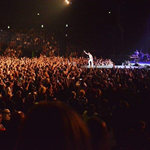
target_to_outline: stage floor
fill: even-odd
[[[144,68],[149,70],[150,68],[150,62],[139,62],[136,64],[132,62],[131,61],[130,65],[115,65],[115,68],[125,68],[130,69],[130,68],[134,69],[135,68],[144,69]],[[105,65],[103,66],[93,66],[93,68],[107,68],[105,69],[113,68],[113,65]],[[85,68],[92,68],[90,67],[87,65],[83,66]]]

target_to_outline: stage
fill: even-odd
[[[121,68],[134,69],[134,68],[141,69],[146,69],[150,70],[150,62],[139,62],[135,64],[134,62],[130,62],[128,65],[124,65],[124,63],[121,64],[123,65],[115,65],[114,67],[117,68]],[[104,68],[108,69],[113,68],[113,65],[105,65],[101,66],[100,65],[96,66],[91,67],[93,68],[100,68],[98,69],[103,68]],[[91,68],[90,66],[86,65],[84,66],[82,67],[84,68]]]

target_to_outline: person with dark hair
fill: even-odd
[[[93,118],[90,118],[87,122],[87,124],[89,128],[92,138],[92,149],[95,150],[110,150],[109,139],[109,135],[107,127],[104,121],[103,121],[97,117]]]
[[[27,96],[25,103],[25,110],[27,111],[31,109],[34,105],[36,99],[36,95],[35,94],[37,93],[29,93]]]
[[[1,124],[3,118],[2,117],[2,113],[0,111],[0,131],[5,131],[6,130],[4,126],[2,125],[4,124]]]
[[[86,123],[90,118],[93,118],[98,117],[98,113],[95,112],[95,105],[94,104],[90,104],[86,112],[86,109],[83,114],[83,119]]]
[[[108,100],[107,99],[103,99],[100,106],[98,108],[98,113],[103,116],[108,115],[111,113],[111,110],[108,106]]]
[[[79,93],[79,97],[78,98],[81,104],[82,108],[82,114],[87,108],[88,104],[88,100],[85,96],[85,90],[80,90]]]
[[[0,109],[2,110],[6,108],[6,97],[4,98],[0,92]]]
[[[11,113],[9,109],[5,109],[3,110],[2,111],[2,116],[3,118],[2,123],[6,129],[6,130],[9,129],[11,116]]]
[[[6,148],[6,143],[5,145],[6,142],[4,137],[6,129],[4,125],[2,123],[3,117],[0,109],[0,146],[2,150],[3,148],[6,149],[5,146]]]
[[[40,103],[35,105],[35,106],[29,113],[26,117],[19,135],[17,144],[16,145],[16,150],[25,150],[29,149],[38,150],[48,150],[52,149],[61,150],[89,150],[91,149],[90,142],[90,136],[89,131],[86,125],[74,110],[69,107],[63,103],[55,101],[56,102],[48,102],[44,101],[42,102],[38,102]]]
[[[89,66],[93,67],[93,57],[91,53],[89,52],[87,53],[84,49],[84,53],[87,55],[88,55],[89,58],[88,63]]]
[[[4,132],[3,133],[1,139],[2,142],[0,143],[2,144],[1,147],[2,149],[2,146],[4,150],[6,149],[7,150],[14,150],[18,135],[18,132],[20,128],[22,122],[25,116],[23,112],[19,111],[15,111],[17,112],[13,113],[11,118],[10,123],[9,130],[7,130]]]
[[[36,101],[37,102],[44,101],[42,100],[47,100],[47,96],[46,91],[47,90],[45,86],[42,85],[39,89],[37,94]]]
[[[127,149],[132,150],[132,149],[135,150],[133,149],[140,150],[149,150],[150,148],[150,137],[146,130],[145,131],[146,127],[146,123],[144,121],[140,120],[137,124],[135,128],[131,128],[129,133],[128,136],[128,140],[126,145],[126,149],[129,150]]]
[[[25,110],[24,101],[22,97],[22,92],[20,90],[16,92],[12,98],[12,100],[16,103],[15,108],[15,109],[19,111],[23,111],[24,113]]]
[[[124,148],[126,145],[126,143],[128,139],[128,133],[130,129],[132,126],[131,114],[129,103],[126,101],[121,101],[119,102],[118,100],[118,106],[115,106],[113,112],[113,124],[114,134],[118,147],[120,147]]]
[[[12,91],[12,83],[11,82],[7,82],[6,85],[6,89],[5,89],[6,91],[6,95],[10,95],[11,98],[13,94]]]
[[[76,99],[76,93],[77,92],[73,91],[72,90],[71,95],[68,101],[70,107],[71,106],[75,111],[76,109],[76,112],[81,113],[81,104],[79,100],[78,99],[77,97]]]
[[[100,106],[98,107],[98,111],[97,111],[101,117],[100,118],[104,121],[106,122],[108,129],[110,129],[112,117],[112,112],[109,106],[108,105],[108,100],[107,99],[103,99]]]

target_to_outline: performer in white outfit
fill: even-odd
[[[88,52],[88,54],[84,49],[84,53],[89,56],[88,65],[92,67],[93,67],[93,58],[92,54]]]

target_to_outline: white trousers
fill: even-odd
[[[93,67],[93,59],[89,59],[88,61],[88,65],[92,67]]]

